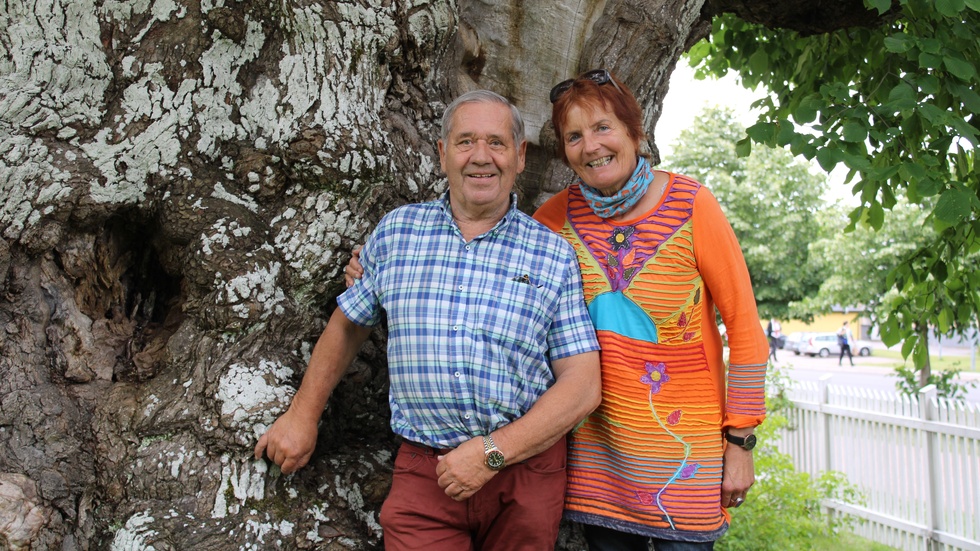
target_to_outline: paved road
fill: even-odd
[[[845,356],[843,366],[838,366],[838,357],[825,358],[804,356],[797,356],[788,351],[780,350],[777,354],[777,365],[792,379],[802,381],[816,381],[825,374],[833,374],[832,383],[888,391],[894,391],[897,378],[893,367],[897,360],[873,355],[866,357],[854,357],[855,367],[849,366]],[[980,372],[968,372],[960,374],[964,379],[970,381],[978,381],[978,384],[967,393],[967,400],[980,404]],[[948,348],[943,351],[944,355],[963,355],[967,369],[970,364],[969,350]],[[980,356],[976,362],[980,365]]]

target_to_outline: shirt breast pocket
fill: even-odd
[[[479,310],[479,319],[475,320],[480,331],[489,339],[530,344],[535,341],[544,341],[551,320],[550,293],[545,286],[536,284],[532,281],[506,278],[492,282],[488,293]]]

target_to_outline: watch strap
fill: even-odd
[[[746,450],[751,451],[755,446],[755,437],[752,433],[743,437],[733,435],[726,431],[724,434],[724,438],[730,443]]]
[[[483,441],[485,452],[485,465],[492,470],[497,471],[502,470],[506,465],[506,459],[501,451],[496,446],[490,434],[483,436]]]

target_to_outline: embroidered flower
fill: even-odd
[[[617,251],[631,248],[631,243],[628,238],[634,233],[635,228],[631,226],[620,228],[615,228],[612,236],[610,236],[607,240],[616,252]]]
[[[655,364],[651,362],[646,362],[645,366],[646,374],[641,377],[641,382],[645,384],[650,385],[652,393],[658,393],[662,384],[670,381],[669,377],[666,373],[666,365],[662,362]]]
[[[679,479],[684,480],[692,478],[695,476],[699,468],[699,463],[690,463],[683,466],[678,477]]]
[[[682,415],[682,410],[678,409],[668,415],[667,419],[667,423],[672,426],[678,424]]]

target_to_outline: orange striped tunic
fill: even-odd
[[[580,261],[586,299],[601,344],[602,404],[574,432],[570,441],[565,515],[568,519],[636,534],[681,541],[712,541],[723,535],[730,516],[720,504],[724,428],[756,427],[765,417],[764,386],[769,347],[760,324],[747,268],[735,235],[714,196],[697,181],[673,173],[657,208],[635,219],[618,223],[595,216],[576,185],[552,197],[534,216],[573,245]],[[730,366],[726,374],[721,338],[715,320],[716,305],[727,328],[730,345]]]

